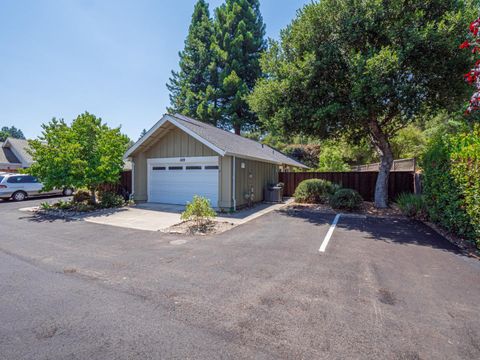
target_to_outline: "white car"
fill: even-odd
[[[73,194],[73,189],[67,188],[60,190],[61,189],[56,189],[49,191],[43,191],[43,185],[34,177],[30,175],[24,174],[0,173],[0,198],[5,200],[12,199],[16,201],[22,201],[29,197],[51,195],[60,195],[69,196]]]

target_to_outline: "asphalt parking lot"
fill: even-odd
[[[455,247],[420,223],[407,220],[341,217],[324,254],[318,250],[335,216],[304,211],[271,213],[217,236],[187,237],[108,226],[79,221],[43,219],[17,209],[34,205],[45,200],[35,200],[22,203],[0,202],[0,359],[232,359],[335,359],[348,358],[371,359],[480,359],[480,316],[477,308],[480,295],[480,261],[462,256]]]

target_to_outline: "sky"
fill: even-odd
[[[124,133],[136,141],[142,130],[151,128],[166,111],[169,101],[166,85],[173,69],[178,69],[178,53],[183,47],[195,0],[19,0],[1,0],[0,15],[0,126],[15,126],[23,131],[27,138],[35,138],[41,134],[41,124],[50,121],[52,117],[63,118],[69,122],[82,112],[87,111],[100,117],[111,127],[121,126]],[[261,0],[261,9],[267,31],[267,37],[278,38],[281,29],[288,25],[295,16],[296,10],[312,0]],[[209,0],[211,12],[224,1],[218,0]]]

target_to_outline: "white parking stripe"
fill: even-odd
[[[341,215],[342,214],[337,214],[334,219],[319,249],[319,252],[325,252],[327,246],[333,233]]]

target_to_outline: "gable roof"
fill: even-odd
[[[238,135],[180,114],[170,115],[167,114],[156,124],[126,152],[125,157],[128,157],[135,153],[138,148],[166,122],[168,122],[176,126],[198,140],[221,156],[235,156],[273,163],[281,165],[283,164],[296,167],[307,168],[305,165],[264,144],[258,142]]]
[[[9,158],[10,156],[14,161],[16,158],[17,163],[21,163],[25,166],[29,166],[33,161],[32,157],[28,152],[29,146],[27,140],[21,139],[17,139],[9,137],[5,141],[1,146],[4,153],[6,152],[9,153]],[[13,154],[12,158],[11,156]]]

